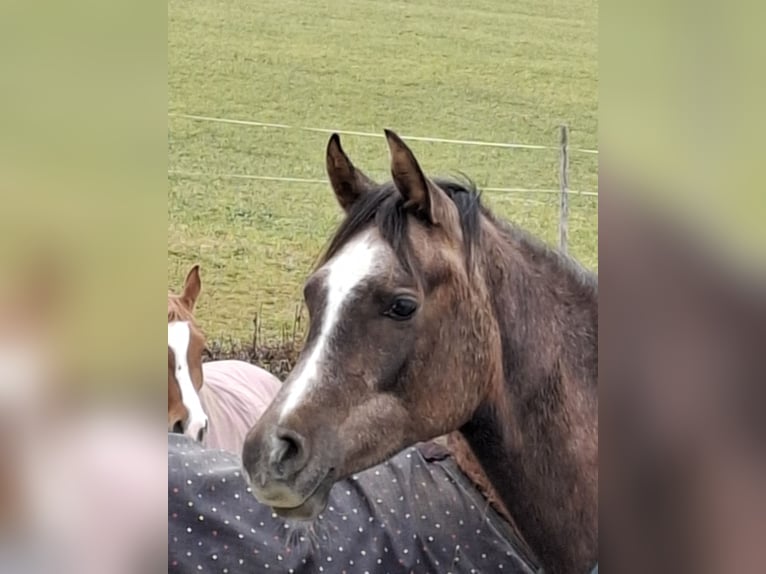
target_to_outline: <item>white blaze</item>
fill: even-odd
[[[380,267],[383,253],[379,237],[372,231],[368,231],[345,246],[322,268],[325,273],[326,307],[322,316],[323,324],[309,356],[302,364],[301,369],[292,382],[290,391],[281,411],[281,418],[285,417],[300,401],[319,379],[319,367],[328,346],[331,342],[344,305],[359,284],[374,273]]]
[[[200,430],[206,428],[208,423],[208,418],[203,409],[197,392],[193,384],[187,358],[191,334],[189,323],[185,321],[176,321],[168,323],[168,346],[175,356],[175,377],[180,389],[182,402],[187,409],[188,415],[184,425],[184,434],[196,440]]]

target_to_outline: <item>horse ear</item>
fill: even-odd
[[[188,273],[186,278],[182,295],[182,299],[184,303],[190,311],[193,310],[201,290],[201,281],[199,271],[199,265],[194,265]]]
[[[384,130],[390,150],[392,178],[396,187],[405,199],[405,207],[412,209],[425,217],[428,222],[434,225],[438,224],[441,219],[438,214],[438,205],[441,192],[436,185],[426,177],[412,152],[399,136],[391,130]]]
[[[340,142],[339,134],[333,134],[328,143],[326,154],[326,167],[329,179],[340,206],[347,212],[362,195],[375,186],[374,182],[354,166],[342,148]]]

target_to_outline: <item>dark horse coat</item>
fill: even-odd
[[[245,572],[328,573],[487,573],[532,574],[509,527],[491,507],[446,452],[432,442],[409,448],[386,462],[334,485],[327,508],[314,525],[285,521],[254,499],[241,473],[241,459],[222,451],[207,450],[184,436],[168,434],[168,574],[199,573],[237,574]]]

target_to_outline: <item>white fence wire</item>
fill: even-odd
[[[289,124],[236,119],[169,112],[167,116],[193,121],[288,130],[295,130],[329,134],[335,133],[354,136],[380,138],[386,137],[381,133],[375,133],[335,128],[324,128],[288,125]],[[188,178],[231,179],[267,181],[308,184],[327,184],[325,179],[231,173],[217,173],[176,170],[168,170],[168,176]],[[421,136],[402,135],[403,139],[407,140],[460,145],[512,149],[541,150],[561,150],[561,146],[552,146],[535,144],[494,142],[478,140],[468,140]],[[518,187],[481,187],[482,191],[503,193],[532,195],[539,194],[555,194],[598,197],[598,191],[581,191],[568,189],[568,185],[563,189],[541,189]],[[568,148],[568,152],[575,152],[593,155],[598,155],[598,150],[583,148]],[[534,200],[524,198],[528,201],[538,203]]]

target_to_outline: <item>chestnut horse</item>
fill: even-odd
[[[168,294],[168,431],[183,433],[198,441],[202,441],[209,424],[207,415],[203,409],[199,395],[203,382],[202,357],[205,346],[205,338],[193,317],[193,311],[201,289],[199,266],[195,265],[187,274],[182,295]]]
[[[282,384],[268,371],[244,361],[228,360],[203,363],[203,352],[205,348],[205,338],[192,313],[201,289],[199,266],[194,266],[189,272],[181,295],[168,294],[168,431],[185,434],[211,448],[225,449],[236,454],[240,452],[247,432]]]
[[[284,516],[314,518],[322,511],[334,482],[382,461],[409,445],[457,430],[463,435],[538,560],[549,573],[582,573],[592,569],[598,559],[598,293],[597,278],[571,259],[489,212],[471,185],[426,177],[410,149],[395,133],[385,131],[391,157],[392,182],[379,185],[353,166],[334,134],[327,146],[327,172],[337,199],[346,214],[316,271],[306,280],[304,294],[311,321],[305,347],[284,386],[246,438],[242,460],[256,498]]]

